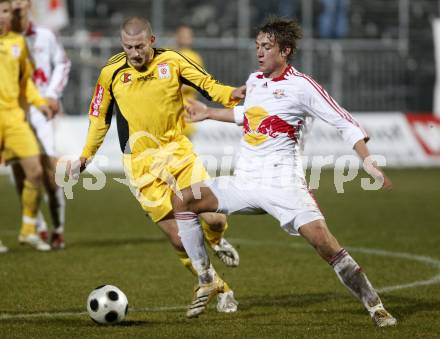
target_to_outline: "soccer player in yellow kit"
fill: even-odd
[[[203,61],[199,53],[192,49],[193,39],[193,33],[192,28],[187,25],[180,25],[176,30],[175,36],[177,51],[187,58],[189,59],[199,66],[204,67]],[[198,94],[196,90],[190,86],[184,85],[186,86],[182,86],[182,93],[184,105],[186,105],[188,99],[196,99]]]
[[[175,39],[177,51],[185,57],[189,59],[199,66],[204,68],[204,64],[202,58],[199,53],[192,49],[193,39],[193,31],[190,26],[183,24],[178,26],[175,33]],[[197,90],[192,87],[187,85],[183,85],[181,89],[183,101],[184,105],[188,105],[188,99],[197,99],[198,94]],[[184,125],[184,129],[183,134],[190,138],[195,131],[194,125],[184,120],[182,115],[182,121]]]
[[[205,169],[193,151],[191,142],[182,134],[182,115],[184,111],[181,88],[184,83],[198,89],[203,95],[231,108],[244,97],[244,88],[237,89],[220,84],[202,68],[181,54],[172,50],[153,48],[155,39],[148,21],[139,17],[131,17],[125,21],[121,28],[121,40],[124,51],[112,57],[101,71],[91,103],[89,113],[90,122],[86,144],[79,160],[68,165],[71,176],[76,176],[96,153],[109,129],[112,113],[115,112],[120,145],[123,154],[124,168],[132,189],[143,208],[154,222],[162,229],[179,255],[184,265],[195,274],[193,266],[199,263],[191,263],[182,245],[172,211],[171,198],[174,191],[193,185],[208,177]],[[217,213],[209,213],[201,216],[206,222],[203,228],[206,239],[222,261],[229,266],[237,266],[239,261],[238,253],[222,236],[227,226],[225,216]],[[236,312],[237,303],[230,288],[217,276],[221,289],[217,310],[221,312]]]
[[[52,115],[50,109],[46,106],[46,102],[39,94],[31,79],[32,69],[25,40],[21,35],[9,31],[12,14],[11,2],[7,0],[0,0],[0,80],[0,127],[0,154],[4,151],[12,154],[14,158],[18,159],[25,173],[24,187],[21,195],[22,215],[22,224],[21,243],[27,243],[38,250],[45,251],[50,250],[50,246],[42,241],[36,234],[36,218],[40,201],[42,182],[42,169],[38,158],[40,151],[34,135],[25,117],[25,113],[20,106],[20,96],[24,97],[27,103],[37,107],[48,116]],[[4,252],[8,249],[2,244],[0,252]]]

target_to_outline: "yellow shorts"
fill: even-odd
[[[39,155],[40,153],[39,145],[34,133],[29,124],[25,119],[25,113],[20,109],[13,109],[15,110],[4,111],[0,111],[0,146],[1,156],[3,160],[8,161],[17,158],[25,158]]]
[[[192,150],[192,147],[189,141],[179,144],[179,148],[171,151],[159,150],[152,156],[145,157],[132,155],[124,155],[124,169],[127,177],[130,181],[131,188],[142,207],[154,222],[160,221],[172,211],[172,197],[175,192],[178,196],[180,190],[192,186],[196,195],[198,191],[196,184],[210,178],[201,161]]]

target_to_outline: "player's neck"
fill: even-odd
[[[9,31],[6,27],[0,27],[0,36],[2,36],[6,35]]]
[[[265,77],[268,78],[273,79],[278,77],[282,75],[285,71],[288,66],[289,66],[288,63],[284,63],[278,67],[271,72],[265,73],[264,74]]]
[[[20,25],[21,27],[21,32],[24,33],[28,32],[28,31],[31,27],[31,22],[28,17],[24,17],[22,18],[21,19]]]

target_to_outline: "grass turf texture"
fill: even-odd
[[[239,249],[241,257],[240,268],[227,269],[215,258],[214,265],[234,289],[240,304],[237,314],[218,314],[213,300],[208,311],[197,319],[185,319],[185,305],[190,302],[194,279],[180,264],[173,250],[159,229],[146,219],[128,188],[110,179],[102,191],[86,191],[78,185],[74,189],[74,200],[68,201],[66,233],[67,249],[59,252],[38,253],[30,248],[18,246],[16,239],[19,225],[19,209],[16,195],[7,177],[0,176],[0,239],[10,247],[10,253],[0,255],[0,338],[147,338],[213,338],[217,337],[258,338],[326,337],[335,338],[382,338],[437,337],[440,332],[440,285],[436,284],[382,293],[384,304],[400,321],[396,328],[376,329],[365,310],[338,281],[334,273],[301,238],[289,236],[279,228],[276,221],[268,216],[232,216],[227,236]],[[427,280],[440,272],[435,267],[413,260],[356,252],[356,248],[369,248],[427,256],[440,260],[439,204],[440,200],[440,171],[436,169],[387,171],[396,186],[393,192],[363,191],[358,180],[345,184],[346,194],[337,194],[334,188],[332,171],[322,173],[320,188],[315,194],[333,232],[342,244],[353,249],[351,253],[365,270],[376,288],[399,285],[419,280]],[[115,284],[127,294],[131,309],[125,321],[117,326],[98,326],[85,315],[85,301],[91,290],[100,284]]]

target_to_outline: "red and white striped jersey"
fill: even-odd
[[[240,157],[237,163],[239,171],[245,167],[249,170],[251,166],[261,167],[257,159],[260,158],[262,164],[272,163],[283,164],[293,164],[302,170],[300,155],[302,138],[304,131],[314,118],[318,118],[336,127],[344,140],[352,146],[361,139],[368,139],[367,135],[356,120],[344,109],[338,105],[322,86],[309,76],[297,71],[293,66],[289,65],[279,77],[271,79],[266,77],[260,72],[252,73],[246,83],[247,91],[244,105],[235,107],[234,112],[236,123],[243,126],[243,137],[241,141]]]
[[[31,23],[29,27],[24,33],[34,64],[35,70],[33,75],[33,79],[43,97],[50,97],[56,99],[60,98],[68,80],[68,76],[71,68],[71,63],[66,54],[63,47],[57,39],[54,33],[48,29],[41,27],[35,26]]]

